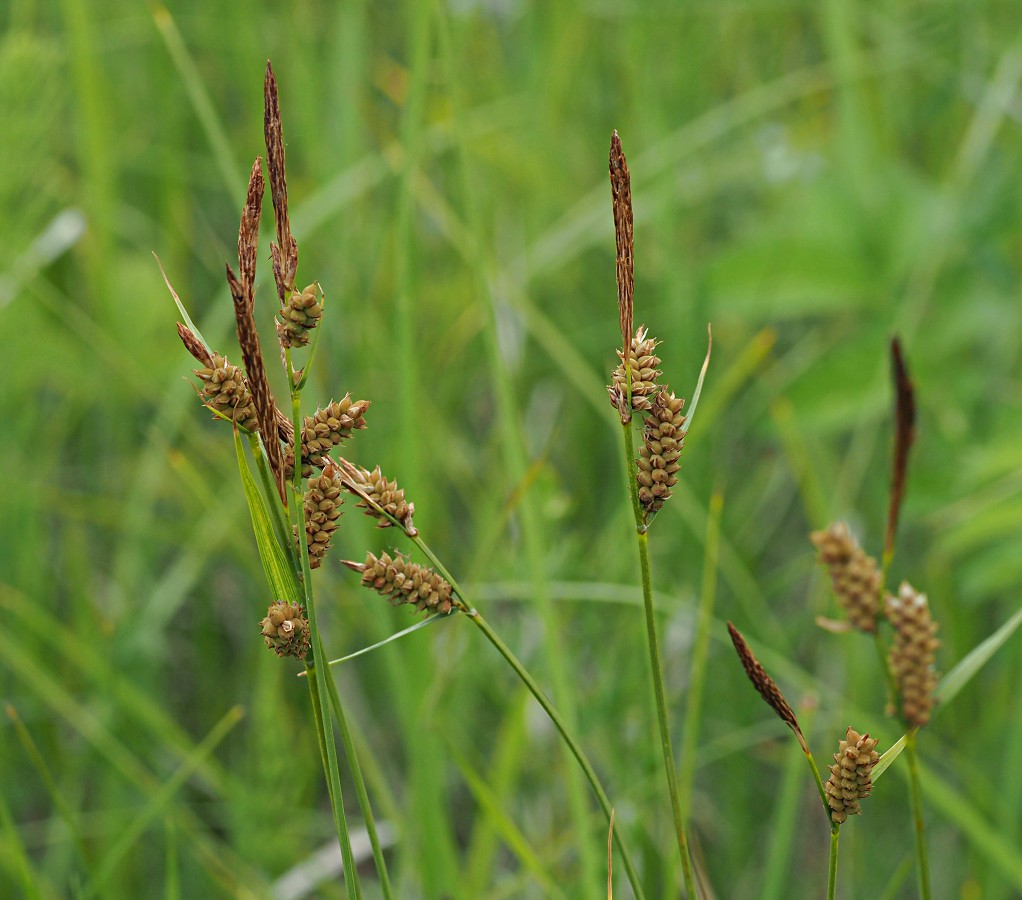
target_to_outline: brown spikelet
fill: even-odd
[[[251,432],[258,431],[258,423],[252,397],[243,374],[237,366],[232,365],[222,356],[214,354],[209,365],[193,371],[204,384],[198,394],[207,407],[233,421],[241,428]]]
[[[251,170],[248,193],[240,224],[238,241],[239,275],[235,275],[230,266],[226,267],[227,278],[234,304],[238,338],[242,353],[247,381],[252,394],[260,431],[264,437],[263,445],[282,501],[286,503],[284,484],[283,457],[275,426],[276,409],[269,386],[254,316],[254,284],[257,253],[258,231],[264,182],[260,167],[261,161],[257,157]]]
[[[938,625],[932,619],[926,595],[918,592],[906,582],[902,582],[897,598],[888,594],[885,605],[885,614],[894,629],[894,641],[889,653],[889,661],[898,689],[902,718],[910,727],[917,728],[926,724],[931,716],[937,679],[935,668],[935,655],[940,643],[936,636]]]
[[[328,465],[318,477],[310,479],[304,501],[304,507],[309,563],[311,569],[319,567],[329,548],[332,536],[338,525],[343,499],[339,471],[334,465]]]
[[[213,355],[190,329],[182,323],[177,323],[177,328],[179,336],[188,352],[199,362],[205,367],[212,367]]]
[[[633,324],[634,292],[634,238],[633,215],[630,182],[630,175],[620,139],[616,130],[612,134],[609,158],[609,170],[612,193],[612,206],[616,243],[616,276],[623,363],[628,364],[624,357],[630,354],[630,340]],[[618,406],[623,424],[631,420],[631,411],[627,409],[623,396],[618,395]]]
[[[642,445],[637,465],[638,497],[643,510],[644,520],[648,521],[671,495],[671,489],[677,482],[677,473],[680,468],[679,457],[684,444],[683,417],[682,412],[685,400],[662,388],[656,395],[651,408],[646,414]]]
[[[383,475],[379,466],[370,471],[355,467],[356,477],[363,491],[357,504],[368,516],[376,518],[381,529],[393,525],[390,520],[379,513],[381,509],[402,524],[406,532],[411,535],[418,534],[413,524],[414,504],[406,501],[404,490],[399,488],[396,481],[388,481]]]
[[[851,815],[861,814],[859,801],[869,795],[872,789],[871,770],[880,757],[875,749],[877,741],[870,738],[869,734],[860,735],[849,726],[844,739],[839,742],[839,751],[833,756],[835,764],[829,767],[830,777],[824,787],[833,822],[841,824]]]
[[[276,243],[271,243],[271,259],[279,300],[283,306],[293,287],[298,259],[297,243],[291,233],[288,210],[284,144],[277,82],[268,59],[264,81],[264,134],[267,153],[267,164],[276,229]]]
[[[640,326],[631,340],[628,364],[631,369],[632,410],[643,411],[650,410],[652,406],[651,398],[661,389],[658,380],[662,373],[658,367],[661,362],[655,351],[659,343],[655,338],[647,337],[647,332],[644,326]],[[616,351],[620,362],[612,374],[612,384],[607,388],[612,404],[619,410],[624,403],[627,388],[624,352]]]
[[[313,467],[324,468],[330,461],[327,456],[331,449],[350,437],[353,431],[366,428],[364,414],[370,406],[370,401],[365,400],[353,401],[349,393],[342,400],[331,402],[327,407],[317,410],[315,415],[304,418],[301,443],[302,463],[302,476],[307,478],[313,473]],[[289,478],[293,471],[294,459],[292,450],[285,461],[285,469]]]
[[[916,413],[914,391],[902,353],[900,342],[895,337],[891,343],[892,380],[894,385],[895,403],[894,417],[895,427],[890,499],[885,547],[885,560],[893,556],[896,531],[905,489],[909,450],[914,442]]]
[[[267,614],[260,623],[261,632],[267,647],[273,650],[279,657],[292,656],[304,660],[310,647],[310,629],[304,610],[300,605],[278,600],[270,605]]]
[[[420,611],[448,614],[455,608],[464,611],[464,605],[454,596],[452,586],[433,570],[411,562],[407,556],[399,553],[392,557],[385,552],[379,557],[369,552],[364,563],[343,560],[344,565],[362,575],[361,584],[385,596],[395,605],[408,603]]]
[[[805,753],[809,753],[808,746],[798,724],[796,716],[773,680],[765,671],[752,652],[741,633],[729,621],[727,625],[733,645],[749,679],[759,694],[781,719],[786,724],[792,729]]]
[[[871,633],[876,631],[882,576],[875,560],[863,551],[844,523],[835,523],[825,530],[813,532],[810,539],[818,551],[818,561],[828,567],[835,595],[839,603],[848,614],[853,626],[861,631]]]

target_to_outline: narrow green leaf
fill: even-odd
[[[978,645],[957,664],[941,681],[935,693],[936,699],[942,704],[947,704],[956,696],[992,657],[1022,623],[1022,609],[1020,609],[995,632]]]
[[[356,651],[343,657],[328,661],[328,666],[336,665],[368,653],[402,637],[434,623],[437,619],[447,619],[451,617],[440,614],[434,614],[398,632],[391,635],[385,639]],[[299,677],[305,676],[306,672],[300,672]]]
[[[906,747],[907,741],[907,735],[902,735],[902,737],[885,752],[881,756],[879,760],[874,766],[872,770],[872,779],[875,784],[889,766],[893,763]]]
[[[236,430],[235,441],[241,478],[252,521],[255,536],[263,568],[275,598],[302,604],[304,596],[300,589],[294,572],[288,562],[288,555],[275,537],[270,512],[246,461],[240,434]]]

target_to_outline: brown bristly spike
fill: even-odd
[[[844,523],[835,523],[825,530],[812,532],[809,539],[817,549],[819,562],[827,566],[831,577],[834,593],[839,603],[848,614],[852,626],[864,632],[875,633],[877,617],[879,613],[882,575],[874,559],[864,552]]]
[[[450,614],[455,608],[463,612],[466,608],[454,594],[451,585],[441,576],[433,570],[411,562],[405,554],[398,553],[392,557],[384,552],[379,558],[369,552],[364,563],[343,560],[342,564],[361,575],[361,585],[376,591],[396,605],[408,603],[418,610],[433,613]]]
[[[935,669],[936,651],[941,643],[936,636],[938,625],[932,618],[926,595],[918,592],[908,582],[902,582],[897,597],[887,595],[884,613],[894,629],[894,641],[889,652],[889,664],[897,684],[902,718],[912,728],[923,727],[931,717],[938,677]]]
[[[297,243],[290,231],[285,166],[285,154],[277,83],[269,59],[264,80],[264,130],[271,195],[276,225],[276,244],[271,243],[271,258],[280,303],[284,305],[293,288],[298,256]]]
[[[225,269],[234,304],[238,338],[243,358],[248,386],[251,391],[264,447],[282,502],[286,503],[283,460],[276,424],[277,410],[270,391],[254,316],[254,286],[259,224],[264,183],[261,171],[261,161],[257,156],[251,171],[246,203],[242,214],[238,240],[239,275],[235,275],[228,263]]]
[[[188,327],[181,323],[177,323],[177,328],[179,336],[188,352],[199,362],[204,366],[211,367],[213,360],[213,356]]]
[[[629,171],[619,136],[615,129],[612,135],[609,158],[609,169],[612,194],[612,204],[616,242],[616,275],[620,326],[625,363],[627,367],[630,354],[633,325],[634,283],[634,247],[633,214]],[[623,424],[631,420],[631,411],[623,400],[619,408]]]
[[[743,637],[729,620],[727,627],[737,654],[749,679],[764,701],[772,708],[782,721],[791,728],[805,753],[809,755],[809,748],[798,724],[796,716],[773,680],[765,671],[754,655]]]
[[[892,379],[895,397],[895,428],[890,500],[884,555],[888,561],[893,555],[897,525],[904,496],[909,452],[915,438],[916,424],[916,411],[914,389],[909,376],[899,340],[895,337],[891,342]]]

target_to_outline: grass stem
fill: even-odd
[[[920,897],[924,900],[931,900],[932,895],[929,875],[928,856],[925,835],[925,827],[922,808],[922,798],[916,742],[917,729],[912,728],[907,732],[906,750],[908,757],[910,790],[916,843]]]

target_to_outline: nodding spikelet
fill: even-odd
[[[774,681],[766,672],[737,628],[729,621],[727,625],[732,642],[749,680],[763,699],[775,712],[781,720],[791,728],[805,753],[809,755],[809,749],[794,713]]]
[[[463,605],[454,597],[451,584],[431,569],[411,562],[407,556],[399,553],[392,557],[385,552],[379,557],[369,552],[364,563],[344,561],[344,565],[362,575],[361,584],[385,596],[395,605],[407,603],[414,606],[417,610],[432,613],[450,613],[454,608],[463,609]]]
[[[835,523],[825,530],[813,532],[809,537],[818,551],[818,561],[828,567],[835,595],[842,608],[846,611],[853,626],[864,632],[872,633],[876,632],[882,576],[874,558],[865,554],[844,523]]]
[[[304,507],[309,563],[311,569],[319,567],[329,548],[332,536],[338,525],[343,500],[340,473],[333,465],[328,465],[319,476],[308,481],[308,489],[304,498]]]
[[[404,490],[399,488],[396,481],[387,481],[378,465],[371,471],[353,466],[352,478],[362,489],[364,496],[355,504],[364,510],[367,515],[377,519],[379,528],[390,527],[393,523],[378,512],[376,505],[402,524],[406,532],[413,535],[417,533],[412,520],[415,508],[413,503],[406,502]]]
[[[209,365],[192,371],[203,383],[200,393],[201,400],[212,410],[235,422],[241,428],[251,432],[258,431],[258,423],[253,399],[245,378],[239,367],[232,365],[222,355],[214,354]]]
[[[646,413],[643,440],[637,465],[638,497],[646,519],[656,512],[671,495],[671,489],[677,482],[676,474],[680,468],[679,457],[684,444],[683,417],[681,411],[686,401],[662,388],[654,398],[651,409]]]
[[[652,404],[649,398],[660,390],[657,380],[663,374],[659,369],[660,359],[654,353],[659,342],[653,338],[648,338],[645,326],[639,326],[632,340],[629,361],[631,372],[631,409],[638,411],[652,409]],[[619,410],[623,405],[623,399],[627,388],[623,349],[616,352],[620,361],[612,374],[612,384],[607,388],[612,405]]]
[[[323,307],[319,285],[314,283],[300,292],[292,290],[288,301],[280,310],[280,318],[276,322],[276,329],[281,346],[285,348],[304,347],[309,343],[312,330],[318,325],[323,314]]]
[[[312,475],[313,467],[323,468],[330,462],[326,455],[333,448],[349,437],[353,431],[365,428],[364,414],[371,404],[368,400],[352,401],[349,393],[341,400],[332,402],[325,408],[317,410],[315,414],[304,419],[301,441],[302,465],[302,476],[307,478]],[[285,470],[289,478],[294,469],[293,447],[285,461]]]
[[[832,821],[840,825],[850,816],[862,813],[858,802],[869,795],[872,789],[871,770],[880,757],[875,748],[878,742],[867,734],[861,736],[849,726],[844,739],[840,741],[838,753],[834,755],[834,765],[830,766],[830,777],[824,786]]]
[[[916,728],[926,725],[931,716],[937,679],[935,668],[935,654],[940,643],[936,636],[938,625],[932,619],[926,595],[918,592],[907,582],[903,582],[897,597],[887,595],[884,612],[894,629],[894,641],[889,654],[889,662],[897,684],[903,720],[910,726]]]
[[[310,645],[310,628],[303,609],[300,605],[278,600],[269,606],[267,615],[260,623],[261,630],[266,646],[274,651],[279,656],[291,656],[301,659],[306,658]]]

